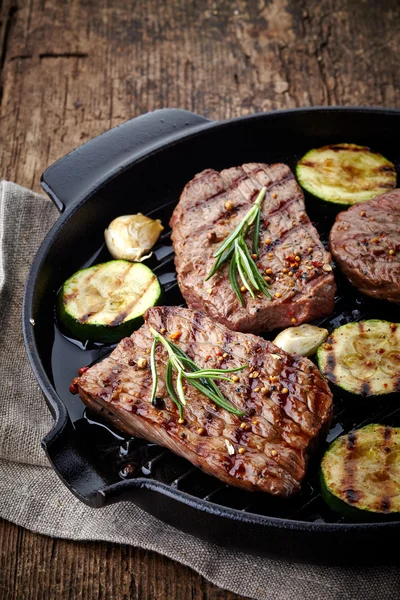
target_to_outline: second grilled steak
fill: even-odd
[[[354,206],[343,212],[339,213],[330,234],[330,247],[333,255],[338,264],[353,285],[369,296],[394,302],[400,303],[400,188],[381,195],[369,201]]]
[[[336,289],[329,254],[324,248],[315,229],[306,214],[303,195],[289,167],[283,164],[268,165],[259,163],[250,163],[218,172],[209,168],[195,176],[186,186],[171,219],[172,237],[175,253],[175,262],[180,289],[190,308],[202,310],[208,315],[233,330],[257,333],[302,323],[330,314],[333,310]],[[272,301],[265,296],[251,298],[249,294],[244,295],[245,306],[241,306],[230,284],[228,275],[229,265],[225,264],[209,281],[204,281],[215,260],[212,256],[214,251],[244,217],[254,202],[262,186],[268,187],[261,209],[260,246],[257,265],[270,284]]]
[[[321,431],[329,426],[332,410],[332,395],[327,384],[315,366],[307,359],[290,355],[260,337],[233,332],[209,319],[201,313],[177,307],[156,307],[148,310],[145,316],[145,324],[130,337],[123,339],[110,356],[90,368],[73,382],[84,403],[94,410],[100,412],[122,430],[166,447],[187,459],[200,468],[227,483],[250,490],[258,490],[285,497],[298,490],[305,473],[308,455]],[[224,397],[245,412],[244,416],[237,416],[216,405],[206,396],[184,380],[187,403],[184,409],[184,422],[180,422],[177,408],[168,395],[165,383],[167,352],[159,342],[156,351],[156,365],[159,378],[156,407],[150,403],[152,382],[149,360],[153,337],[149,329],[149,325],[179,346],[200,368],[215,368],[228,369],[247,365],[245,369],[236,374],[231,381],[215,381]]]

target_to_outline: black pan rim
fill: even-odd
[[[335,533],[349,531],[400,530],[400,521],[364,523],[317,523],[246,513],[233,508],[229,508],[201,499],[179,490],[173,490],[165,484],[143,478],[137,478],[132,480],[122,481],[97,491],[99,506],[105,506],[107,494],[117,490],[125,492],[140,487],[149,489],[173,498],[200,511],[234,520],[266,527],[302,532]],[[32,369],[46,400],[55,422],[53,427],[43,440],[43,446],[60,436],[62,432],[68,424],[69,419],[65,405],[56,392],[47,375],[38,352],[32,322],[32,310],[34,286],[46,255],[54,239],[63,227],[65,222],[102,186],[120,173],[121,169],[110,171],[99,181],[95,190],[78,198],[74,206],[62,213],[44,239],[32,263],[25,288],[22,311],[22,325],[24,341]],[[167,142],[162,141],[151,150],[140,155],[133,161],[127,160],[122,169],[123,170],[184,140],[198,136],[211,129],[222,129],[238,122],[280,118],[290,114],[319,113],[347,113],[380,114],[396,117],[400,117],[400,110],[377,107],[346,106],[306,107],[251,114],[224,121],[210,121],[170,137]]]

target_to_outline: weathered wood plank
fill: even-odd
[[[220,2],[175,0],[167,3],[157,0],[110,3],[106,0],[65,2],[32,0],[23,2],[12,18],[4,59],[3,96],[0,115],[1,139],[8,141],[0,147],[0,162],[3,176],[39,190],[39,176],[46,166],[79,144],[110,127],[146,111],[165,106],[177,106],[220,119],[256,111],[305,105],[338,104],[399,106],[400,73],[398,62],[400,4],[395,0],[382,2],[341,0],[306,1],[288,0]]]
[[[243,597],[218,589],[188,568],[162,556],[127,546],[98,542],[78,543],[66,540],[57,540],[35,534],[5,521],[0,521],[0,600],[51,600],[55,598],[66,600],[107,600],[111,599],[126,600],[208,600],[239,600]]]

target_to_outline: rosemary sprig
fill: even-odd
[[[203,387],[210,389],[211,394],[210,399],[214,400],[217,404],[231,412],[230,410],[232,406],[225,398],[220,390],[215,383],[213,379],[202,378],[198,381],[191,380],[191,385],[200,391],[204,393]],[[184,363],[187,363],[188,367],[197,372],[202,370],[181,350],[181,349],[172,342],[169,343]],[[225,370],[221,372],[233,372],[237,369],[232,370]],[[221,401],[215,401],[215,395],[219,397]],[[247,366],[245,365],[236,370],[242,370]],[[242,411],[233,414],[244,414]]]
[[[152,381],[151,404],[155,401],[158,379],[158,375],[156,367],[156,358],[155,354],[157,343],[160,342],[167,351],[169,357],[166,372],[166,387],[169,395],[178,408],[180,418],[182,418],[183,412],[183,408],[186,404],[186,400],[183,383],[183,379],[208,397],[217,405],[233,414],[241,416],[245,413],[236,407],[227,400],[216,385],[214,380],[220,380],[233,381],[226,374],[242,371],[247,365],[232,369],[201,369],[179,348],[174,344],[166,339],[149,325],[149,328],[154,337],[150,355],[150,365],[152,377]],[[176,389],[174,388],[172,374],[174,369],[177,373],[176,384]]]
[[[253,205],[243,219],[216,250],[213,255],[216,260],[211,270],[206,277],[205,281],[209,280],[220,268],[222,265],[230,259],[229,278],[231,286],[243,307],[244,303],[243,298],[237,279],[239,277],[244,287],[254,299],[255,296],[254,291],[263,293],[271,299],[272,297],[265,282],[254,261],[244,239],[253,225],[253,235],[252,246],[253,254],[258,254],[260,222],[261,216],[261,205],[266,193],[266,187],[262,187]]]
[[[167,391],[172,400],[177,406],[180,418],[183,418],[183,408],[182,404],[181,404],[173,386],[172,369],[172,364],[170,360],[168,360],[166,371],[166,385]],[[157,340],[158,339],[154,338],[154,343],[157,344]],[[154,377],[153,379],[153,386],[154,384]],[[154,401],[153,396],[152,397],[152,401]],[[154,359],[154,365],[155,363],[155,357]],[[155,398],[155,393],[154,396]]]
[[[200,369],[181,349],[172,342],[169,342],[174,350],[183,361],[188,366],[191,371],[199,371]],[[221,392],[215,383],[212,379],[201,379],[200,382],[204,386],[209,388],[211,392],[213,392],[220,396],[221,400],[225,401],[225,399]]]

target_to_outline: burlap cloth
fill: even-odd
[[[25,354],[21,329],[21,314],[23,290],[32,258],[46,233],[57,218],[58,213],[49,200],[9,182],[2,182],[0,186],[0,309],[1,318],[0,361],[1,398],[0,403],[0,516],[33,531],[50,536],[80,540],[104,540],[138,546],[158,552],[189,566],[219,586],[251,598],[280,600],[323,599],[400,599],[400,574],[396,568],[388,567],[357,569],[318,567],[257,558],[241,553],[212,545],[180,532],[150,516],[131,503],[121,503],[100,509],[89,508],[74,497],[61,482],[50,467],[40,445],[40,440],[51,428],[52,420]]]

